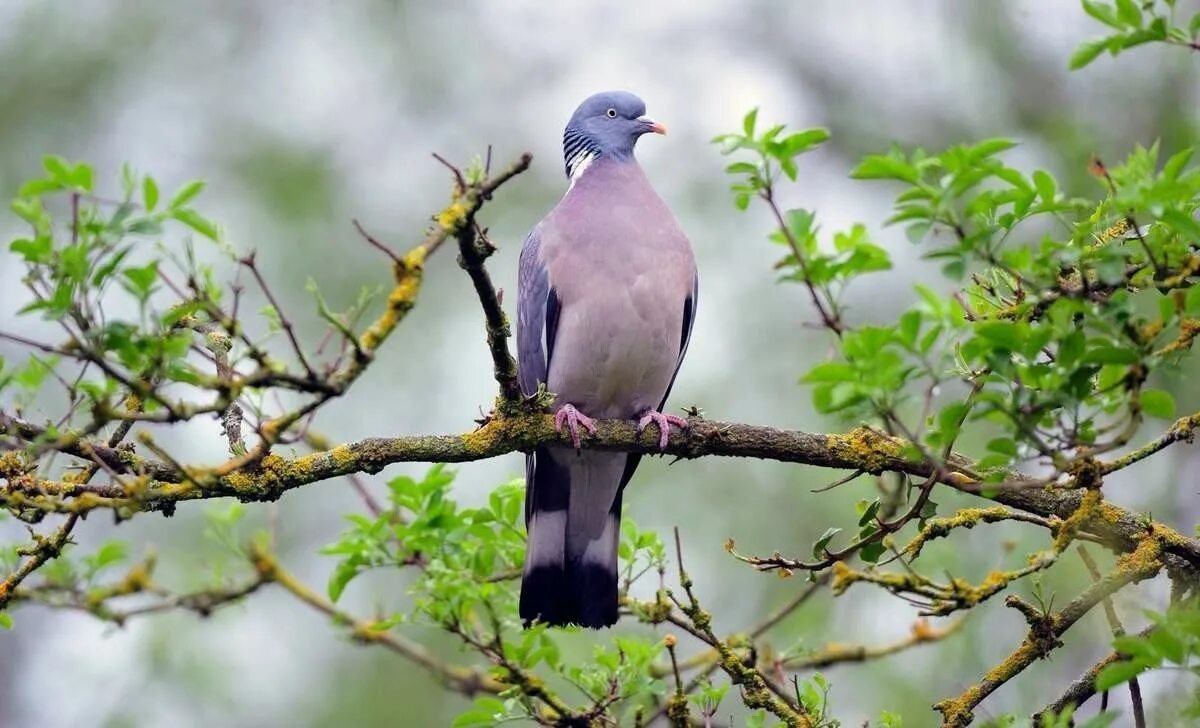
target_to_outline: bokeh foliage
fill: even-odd
[[[961,288],[951,296],[920,287],[917,304],[883,327],[856,323],[844,307],[847,288],[891,268],[889,257],[860,224],[825,237],[813,211],[780,207],[777,188],[798,175],[803,155],[827,139],[823,130],[760,129],[752,112],[740,132],[716,140],[739,159],[729,167],[738,209],[760,198],[779,224],[770,239],[783,247],[779,279],[800,285],[838,353],[805,373],[816,410],[874,426],[906,442],[904,457],[970,479],[962,485],[989,498],[1008,489],[1084,490],[1087,494],[1070,517],[1038,521],[1050,534],[1040,551],[1013,555],[980,583],[922,573],[917,559],[925,543],[980,524],[1022,518],[1007,511],[940,509],[932,496],[936,477],[920,483],[908,476],[880,479],[880,492],[828,527],[804,558],[740,556],[761,570],[828,578],[838,594],[856,582],[874,583],[939,615],[972,609],[1015,582],[1052,567],[1089,536],[1087,518],[1104,515],[1103,479],[1191,436],[1196,416],[1177,417],[1175,400],[1157,381],[1186,362],[1200,325],[1200,294],[1195,294],[1200,176],[1188,150],[1163,157],[1156,144],[1136,148],[1122,161],[1091,159],[1092,194],[1070,196],[1048,170],[1024,171],[1003,161],[1013,142],[996,138],[934,152],[898,149],[865,158],[850,174],[858,179],[885,180],[898,190],[894,223]],[[34,524],[87,494],[119,501],[118,518],[133,517],[143,488],[157,488],[147,454],[173,468],[171,458],[147,435],[133,448],[110,445],[136,479],[126,483],[117,464],[83,451],[84,466],[62,473],[50,456],[130,423],[171,424],[209,413],[224,417],[232,460],[248,466],[246,487],[272,475],[270,455],[246,461],[247,445],[229,431],[235,403],[265,442],[302,441],[304,416],[282,415],[261,395],[271,387],[324,399],[320,381],[363,359],[361,312],[376,303],[366,294],[345,311],[334,312],[319,294],[314,305],[341,346],[327,371],[306,361],[304,345],[287,364],[267,355],[264,341],[293,336],[291,323],[273,303],[256,318],[225,315],[229,298],[189,242],[206,238],[228,256],[218,227],[194,208],[199,182],[166,197],[152,177],[122,173],[117,200],[97,197],[91,167],[47,156],[44,176],[23,186],[12,208],[30,227],[9,249],[28,269],[29,303],[22,313],[69,327],[63,345],[25,341],[36,353],[0,372],[16,417],[4,423],[5,434],[32,443],[5,456],[6,499],[11,515]],[[303,588],[275,560],[270,537],[238,534],[239,509],[214,514],[210,531],[245,567],[187,594],[165,589],[152,580],[153,560],[130,561],[129,548],[114,542],[75,559],[56,532],[5,548],[4,566],[10,577],[35,562],[39,583],[5,597],[84,610],[120,622],[146,609],[189,608],[204,613],[273,582],[324,610],[361,642],[389,644],[408,657],[427,654],[391,635],[418,625],[454,635],[478,662],[465,666],[437,663],[449,688],[485,694],[459,718],[463,726],[513,718],[635,721],[659,711],[678,721],[732,712],[727,684],[696,680],[691,697],[672,703],[676,637],[641,629],[579,652],[576,636],[517,624],[512,579],[523,558],[519,483],[505,483],[478,508],[459,507],[451,497],[452,474],[437,466],[420,479],[402,476],[388,482],[388,503],[351,518],[347,532],[324,552],[337,559],[325,598]],[[825,678],[818,673],[790,686],[771,672],[789,668],[787,653],[769,661],[744,634],[718,638],[660,537],[626,523],[621,547],[630,621],[670,625],[697,638],[703,649],[682,670],[717,667],[739,686],[749,725],[775,718],[834,725]],[[1099,687],[1112,688],[1164,662],[1191,667],[1195,612],[1187,607],[1194,579],[1175,569],[1173,605],[1145,638],[1119,638],[1114,645],[1124,656],[1100,671]],[[1072,66],[1153,40],[1195,48],[1197,21],[1176,21],[1174,3],[1083,4],[1116,34],[1080,48]],[[414,570],[411,606],[365,619],[349,618],[336,606],[348,582],[367,570]],[[22,408],[61,383],[66,416],[20,434]],[[1053,599],[1035,605],[1017,601],[1032,633],[1048,628],[1054,650]],[[463,185],[436,225],[457,234]],[[119,491],[66,491],[97,475],[111,475]],[[1148,548],[1162,549],[1172,535],[1147,516]],[[963,441],[986,443],[967,468],[954,450]],[[112,603],[129,596],[159,599],[126,614]],[[1132,451],[1148,420],[1162,434]],[[174,506],[159,490],[141,503]],[[946,704],[943,715],[963,719],[962,704]],[[231,389],[230,371],[255,380]],[[262,430],[282,416],[285,431]],[[890,714],[879,725],[900,725]]]

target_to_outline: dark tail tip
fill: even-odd
[[[555,626],[563,626],[570,622],[564,595],[568,583],[562,565],[540,565],[528,569],[523,575],[520,593],[519,614],[526,628],[535,620]]]
[[[575,621],[582,626],[593,629],[610,627],[618,621],[618,592],[616,571],[606,565],[591,563],[576,564],[571,575],[575,586],[574,591],[578,598],[578,610]]]
[[[575,625],[591,629],[611,627],[618,621],[618,599],[617,576],[601,564],[577,564],[567,574],[559,567],[541,566],[529,570],[523,577],[520,596],[519,613],[526,628],[535,621],[556,627]]]

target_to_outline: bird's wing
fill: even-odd
[[[698,273],[693,270],[693,281],[691,294],[685,299],[683,312],[682,331],[680,349],[674,371],[658,409],[662,411],[673,387],[674,382],[687,351],[690,341],[698,303]]]
[[[559,314],[559,302],[557,294],[550,284],[547,270],[541,259],[541,240],[537,226],[526,236],[519,259],[517,340],[519,379],[522,390],[526,396],[533,395],[546,380],[553,349]]]

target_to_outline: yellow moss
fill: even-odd
[[[876,584],[894,592],[911,591],[919,586],[919,577],[909,573],[869,572],[856,570],[842,562],[835,562],[832,568],[833,578],[831,589],[835,596],[839,596],[854,583],[862,581]]]
[[[1156,522],[1152,524],[1152,531],[1163,551],[1173,547],[1178,548],[1190,548],[1192,544],[1192,539],[1187,538],[1177,531],[1162,524]]]
[[[1194,430],[1200,427],[1200,413],[1196,413],[1179,419],[1171,426],[1170,431],[1171,436],[1178,440],[1191,440]]]
[[[403,261],[395,266],[394,274],[396,283],[388,297],[384,311],[360,337],[359,344],[361,349],[367,352],[373,352],[392,331],[415,304],[422,280],[422,270],[426,255],[425,247],[418,246],[404,256]]]
[[[1177,288],[1191,276],[1200,270],[1200,255],[1191,254],[1187,257],[1176,274],[1168,277],[1157,284],[1162,288]]]
[[[470,453],[478,453],[490,451],[505,434],[502,420],[494,419],[486,424],[462,436],[463,445],[465,450]]]
[[[23,458],[18,452],[13,451],[0,454],[0,478],[12,478],[25,472],[25,464]]]
[[[1164,323],[1160,320],[1150,322],[1142,326],[1138,331],[1138,335],[1143,342],[1151,341],[1161,333],[1164,327]]]
[[[988,573],[983,581],[979,586],[978,592],[986,592],[1001,588],[1011,580],[1011,575],[1007,572],[994,570]]]
[[[347,445],[339,445],[328,452],[329,456],[339,468],[344,468],[355,462],[357,458],[352,450]]]
[[[826,446],[833,454],[860,469],[872,473],[881,472],[904,458],[904,447],[901,441],[875,429],[865,426],[860,426],[845,434],[831,434],[826,437]]]
[[[1115,224],[1111,226],[1100,235],[1103,240],[1108,240],[1125,234],[1130,228],[1128,220],[1129,219],[1123,218]]]
[[[236,492],[246,492],[252,489],[254,484],[254,480],[244,472],[239,471],[229,474],[223,478],[224,482],[228,488]]]
[[[915,621],[911,627],[911,632],[914,638],[918,641],[932,641],[940,638],[957,625],[953,624],[944,631],[940,631],[934,627],[924,618],[920,618]]]
[[[904,548],[904,553],[915,556],[919,554],[927,542],[946,536],[955,528],[972,528],[980,522],[995,522],[1007,519],[1011,513],[1008,508],[1001,506],[962,509],[950,516],[929,519],[924,527]]]
[[[1028,638],[1004,660],[986,673],[980,682],[970,686],[957,697],[943,700],[932,707],[943,714],[943,727],[963,728],[971,723],[973,719],[972,707],[982,700],[988,693],[1020,671],[1038,656],[1035,644]]]
[[[1150,534],[1141,540],[1137,547],[1132,551],[1122,555],[1117,559],[1115,574],[1126,574],[1149,575],[1157,572],[1162,566],[1160,559],[1164,549],[1164,541],[1169,542],[1176,538],[1183,539],[1180,535],[1171,529],[1164,529],[1152,528]]]
[[[1189,349],[1193,341],[1200,333],[1200,320],[1188,318],[1183,318],[1180,323],[1180,330],[1176,339],[1167,344],[1154,353],[1160,356]]]
[[[456,199],[448,206],[436,215],[436,221],[440,227],[449,232],[453,232],[457,230],[459,226],[467,217],[470,212],[470,206],[460,199]]]
[[[145,590],[150,584],[150,575],[144,566],[138,564],[128,572],[118,587],[119,590],[126,594],[138,592]]]
[[[843,562],[839,561],[834,563],[832,567],[833,579],[831,587],[834,594],[839,596],[849,586],[857,580],[858,572],[852,569]]]
[[[1061,553],[1067,549],[1080,528],[1084,524],[1095,515],[1099,507],[1104,503],[1101,492],[1097,487],[1086,491],[1081,499],[1080,505],[1064,522],[1055,538],[1054,547],[1055,552]]]

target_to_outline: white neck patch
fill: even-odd
[[[581,150],[569,160],[567,164],[569,171],[570,186],[573,186],[575,183],[597,157],[597,153]]]

